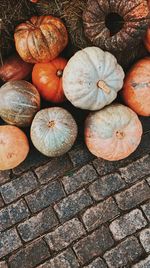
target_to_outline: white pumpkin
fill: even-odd
[[[117,97],[117,92],[123,87],[124,72],[121,66],[117,62],[116,58],[110,53],[104,51],[97,47],[88,47],[84,49],[77,52],[68,62],[63,73],[63,86],[64,92],[67,98],[73,105],[82,109],[93,110],[98,110],[109,104]]]
[[[112,104],[99,111],[91,112],[87,118],[85,124],[85,141],[87,146],[91,153],[92,153],[98,157],[111,161],[121,160],[121,159],[125,158],[135,151],[139,144],[141,140],[142,132],[142,126],[140,121],[136,113],[129,108],[121,104]]]
[[[37,113],[33,120],[30,133],[31,135],[31,139],[34,145],[37,149],[39,151],[44,155],[52,157],[59,156],[65,153],[69,150],[70,150],[76,139],[78,130],[77,125],[75,121],[70,113],[64,109],[59,107],[53,107],[51,108],[43,109]]]

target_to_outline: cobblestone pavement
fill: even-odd
[[[53,159],[49,159],[32,150],[29,156],[25,162],[14,170],[0,173],[0,268],[30,268],[34,267],[43,268],[75,268],[79,267],[90,268],[121,268],[125,267],[140,268],[150,268],[150,229],[149,227],[150,215],[150,134],[148,131],[144,136],[141,144],[137,151],[124,161],[114,162],[109,162],[95,158],[90,154],[82,143],[75,145],[73,149],[65,156]]]

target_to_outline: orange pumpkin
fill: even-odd
[[[147,57],[137,62],[131,69],[128,73],[126,77],[122,92],[122,95],[125,103],[139,115],[148,116],[150,115],[150,58]]]
[[[0,126],[0,170],[5,170],[14,168],[24,161],[29,151],[29,145],[28,140],[26,136],[23,131],[18,128],[14,126],[6,125],[2,126]]]
[[[21,57],[24,61],[32,63],[43,62],[48,62],[52,60],[58,56],[66,46],[68,42],[68,36],[66,28],[61,20],[52,16],[33,16],[30,20],[20,24],[16,27],[14,37],[15,41],[16,49]]]
[[[150,26],[147,30],[145,37],[144,42],[146,48],[150,53]]]
[[[40,94],[45,100],[57,103],[63,102],[65,99],[64,93],[62,85],[62,79],[63,71],[67,63],[66,59],[61,58],[57,58],[55,59],[49,63],[39,63],[35,64],[33,69],[32,76],[32,80],[34,84],[38,90]]]
[[[114,104],[109,106],[108,106],[101,110],[96,112],[90,113],[86,120],[85,125],[85,141],[87,146],[91,153],[97,156],[110,161],[116,161],[125,158],[135,151],[139,144],[141,140],[142,132],[142,126],[140,121],[136,113],[129,108],[121,104]]]

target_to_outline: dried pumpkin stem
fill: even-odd
[[[52,121],[50,121],[48,122],[48,126],[49,128],[53,128],[55,125],[55,123],[53,119]]]
[[[106,93],[109,94],[111,91],[110,87],[102,80],[99,80],[97,84],[97,86],[101,89]]]
[[[58,71],[57,69],[57,75],[58,77],[62,77],[63,73],[63,70],[59,69]]]
[[[118,131],[117,130],[116,135],[118,139],[123,139],[125,135],[123,131]]]

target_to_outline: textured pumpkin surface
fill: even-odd
[[[23,60],[31,63],[44,62],[48,62],[53,59],[57,57],[60,53],[66,46],[68,42],[68,37],[66,28],[61,20],[52,16],[33,16],[30,20],[17,26],[15,30],[14,38],[15,40],[16,49]]]
[[[119,104],[115,104],[104,108],[100,111],[94,112],[89,115],[86,120],[85,125],[85,141],[87,146],[91,153],[97,156],[110,161],[114,161],[123,159],[130,155],[138,146],[141,140],[142,132],[142,126],[136,114],[129,108],[123,105]]]
[[[19,80],[21,81],[11,81],[4,84],[0,89],[0,116],[3,120],[9,124],[16,125],[16,126],[25,127],[30,125],[33,118],[35,114],[40,108],[40,96],[36,88],[30,83],[23,80]]]
[[[16,0],[0,0],[0,51],[2,58],[7,57],[5,56],[10,55],[11,52],[14,47],[14,38],[13,38],[15,27],[20,23],[27,19],[32,15],[35,13],[34,7],[35,6],[31,4],[29,0],[20,0],[22,1]]]
[[[87,37],[93,44],[109,51],[121,51],[127,48],[136,47],[139,42],[143,37],[150,21],[150,13],[147,0],[94,0],[88,0],[86,9],[85,10],[83,16],[85,34]],[[114,31],[113,27],[114,19],[118,25],[118,29]],[[109,22],[106,21],[110,18]]]
[[[71,114],[66,110],[62,108],[58,107],[52,107],[54,108],[50,108],[44,109],[38,112],[35,117],[32,123],[31,128],[31,139],[35,147],[43,154],[47,156],[53,157],[62,155],[68,151],[69,150],[70,150],[76,139],[77,135],[77,125]]]
[[[33,65],[23,61],[18,54],[14,54],[7,58],[6,58],[3,64],[0,68],[0,78],[4,81],[23,80],[21,79],[29,78],[27,77],[31,74],[33,67]]]
[[[34,85],[35,85],[39,92],[42,97],[46,100],[57,103],[62,102],[66,99],[65,98],[62,85],[62,79],[63,71],[68,61],[62,58],[57,58],[52,61],[48,63],[39,63],[35,64],[33,69],[32,76],[32,80]]]
[[[14,126],[10,126],[6,125],[4,126],[0,126],[0,170],[5,170],[14,168],[24,161],[29,151],[29,147],[28,140],[26,136],[23,131],[22,131],[18,128]]]
[[[145,37],[144,42],[146,48],[150,53],[150,26],[147,30]]]
[[[149,116],[150,114],[150,58],[144,58],[136,63],[131,69],[126,76],[125,82],[123,88],[122,95],[125,103],[137,113],[144,116]]]
[[[117,96],[117,92],[121,89],[123,84],[124,74],[122,67],[118,64],[116,59],[113,55],[108,52],[103,52],[100,48],[94,47],[88,47],[76,53],[68,62],[63,74],[63,86],[64,92],[67,98],[73,105],[82,109],[93,110],[97,110],[102,108],[106,105],[110,104]]]

